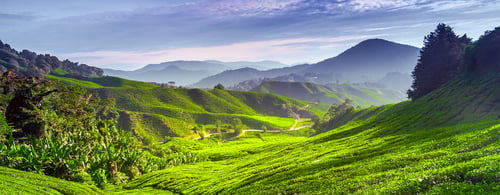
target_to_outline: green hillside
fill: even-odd
[[[106,76],[96,77],[88,77],[69,75],[64,70],[60,69],[56,69],[50,73],[52,74],[45,75],[46,78],[51,79],[55,79],[69,85],[78,85],[82,86],[86,88],[98,88],[109,87],[132,88],[137,88],[146,89],[159,88],[156,85],[144,82],[124,79],[117,77]]]
[[[465,78],[458,79],[422,98],[414,101],[356,111],[345,117],[351,119],[345,125],[319,135],[307,138],[260,132],[259,136],[248,134],[246,138],[216,146],[209,141],[202,142],[194,151],[202,156],[206,156],[213,161],[180,166],[155,172],[139,177],[124,185],[128,189],[150,187],[188,194],[217,193],[228,194],[263,193],[268,194],[319,193],[334,194],[355,193],[370,194],[379,193],[386,194],[447,193],[467,193],[492,194],[500,192],[500,167],[497,163],[500,159],[500,75],[496,74],[479,79]]]
[[[77,182],[72,182],[47,176],[42,175],[34,173],[30,173],[9,168],[0,167],[0,191],[4,194],[104,194],[102,191],[94,186]]]
[[[45,76],[50,79],[54,79],[70,85],[81,85],[95,92],[103,99],[111,98],[115,99],[116,106],[121,112],[118,124],[125,129],[131,130],[137,135],[150,141],[157,141],[162,139],[166,136],[178,136],[191,138],[198,137],[199,132],[193,131],[204,126],[212,127],[206,131],[213,131],[216,123],[229,125],[236,119],[240,119],[246,128],[259,129],[264,126],[269,129],[288,129],[294,125],[296,116],[308,118],[313,115],[322,116],[323,111],[298,100],[266,93],[233,91],[214,89],[210,90],[179,88],[162,88],[152,84],[124,79],[116,77],[88,77],[74,78],[59,74]]]
[[[315,102],[319,102],[327,104],[340,104],[346,99],[351,99],[356,106],[365,107],[369,107],[375,105],[380,105],[400,102],[406,99],[404,94],[394,89],[382,88],[374,86],[370,86],[369,84],[348,84],[350,83],[321,85],[312,83],[298,82],[267,81],[251,90],[254,91],[278,94],[304,101]]]

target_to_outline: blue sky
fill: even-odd
[[[381,38],[405,44],[421,47],[424,36],[433,31],[438,23],[445,23],[453,27],[456,33],[465,34],[476,39],[486,31],[500,25],[500,2],[496,0],[477,1],[457,0],[432,1],[428,0],[259,0],[252,1],[244,0],[94,0],[77,1],[57,0],[3,0],[0,10],[0,39],[18,50],[27,49],[40,53],[49,53],[61,58],[100,67],[131,70],[139,68],[147,64],[176,60],[199,60],[246,61],[274,60],[290,64],[313,63],[336,55],[363,40],[371,38]]]

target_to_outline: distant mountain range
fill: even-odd
[[[250,91],[253,91],[271,93],[293,98],[298,100],[329,104],[341,104],[346,98],[351,99],[356,106],[365,107],[401,102],[406,99],[406,95],[400,91],[375,84],[350,84],[346,83],[340,84],[334,84],[322,85],[304,82],[290,82],[270,81],[266,81]]]
[[[226,86],[232,86],[244,81],[257,79],[268,78],[272,78],[296,73],[304,70],[310,65],[304,64],[306,65],[298,65],[294,66],[268,70],[263,71],[252,68],[244,68],[233,70],[227,70],[221,73],[211,76],[207,77],[192,85],[192,87],[205,88],[210,88],[220,83]]]
[[[257,80],[266,78],[283,81],[285,77],[289,81],[310,82],[322,84],[344,82],[348,82],[352,83],[359,82],[376,82],[388,76],[392,78],[393,83],[389,82],[384,82],[388,87],[405,90],[409,88],[411,79],[410,74],[417,61],[419,53],[419,48],[400,44],[381,39],[370,39],[364,41],[336,56],[314,64],[306,64],[276,69],[262,71],[257,69],[247,68],[226,71],[203,79],[192,85],[193,87],[210,88],[219,83],[229,87],[234,86],[240,83],[249,80]],[[396,75],[400,75],[400,77],[393,77]],[[403,82],[404,86],[401,86]]]
[[[249,62],[245,61],[233,62],[225,62],[213,60],[206,61],[171,61],[158,64],[151,64],[147,65],[142,68],[132,71],[127,71],[108,69],[104,69],[104,75],[116,76],[128,79],[150,82],[165,83],[172,81],[176,82],[179,85],[183,86],[192,84],[206,77],[225,71],[225,70],[236,69],[244,67],[254,67],[263,70],[273,68],[289,66],[287,64],[271,61]]]
[[[238,84],[242,82],[258,84],[261,83],[247,80],[272,80],[298,82],[309,82],[321,84],[344,82],[354,83],[363,82],[376,82],[384,79],[384,84],[390,87],[404,91],[409,88],[411,79],[410,74],[417,61],[419,53],[419,48],[400,44],[381,39],[370,39],[362,42],[345,51],[339,55],[314,64],[304,64],[292,66],[273,61],[248,62],[244,61],[236,62],[225,62],[213,60],[203,61],[173,61],[147,65],[142,68],[132,71],[127,71],[104,69],[104,75],[117,76],[128,79],[150,82],[164,83],[174,81],[177,85],[198,88],[212,88],[219,83],[229,88],[239,88]]]
[[[251,80],[247,80],[239,83],[233,86],[226,87],[229,89],[233,90],[248,91],[253,89],[258,86],[267,81],[293,82],[313,82],[314,78],[315,78],[313,74],[306,74],[305,76],[296,74],[290,74],[271,78],[260,78]],[[373,82],[364,82],[363,84],[372,86],[376,85],[377,86],[386,87],[397,90],[403,93],[407,91],[412,82],[411,73],[392,72],[388,72],[384,77],[377,81]],[[338,84],[339,82],[338,80],[334,83]],[[334,82],[330,82],[331,85]]]

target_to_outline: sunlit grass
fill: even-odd
[[[76,182],[73,182],[55,178],[34,173],[31,173],[17,170],[3,167],[0,167],[0,191],[4,194],[102,194],[104,193],[94,186],[89,185]]]
[[[287,118],[271,116],[252,115],[248,115],[247,117],[251,118],[268,123],[273,125],[270,127],[275,127],[283,129],[288,129],[292,127],[295,123],[295,119],[291,118]],[[262,128],[257,128],[260,129]]]
[[[58,80],[66,84],[71,85],[78,85],[82,86],[86,88],[100,88],[104,87],[96,83],[89,81],[84,81],[72,78],[61,77],[52,75],[46,75],[45,77],[49,79],[53,79]]]

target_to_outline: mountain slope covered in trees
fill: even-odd
[[[79,75],[84,76],[103,76],[103,70],[95,67],[89,66],[85,64],[79,64],[68,60],[60,61],[57,57],[48,55],[37,54],[28,50],[23,50],[19,52],[12,48],[7,44],[0,41],[0,71],[4,72],[8,70],[14,70],[16,73],[27,76],[43,76],[57,69],[61,69],[71,74]]]

